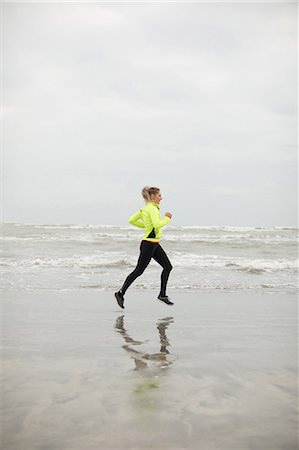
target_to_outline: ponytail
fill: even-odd
[[[160,189],[156,187],[152,187],[146,186],[144,187],[143,188],[141,193],[143,198],[146,202],[152,201],[151,200],[151,195],[154,195],[160,192]]]

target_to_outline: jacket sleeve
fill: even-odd
[[[137,227],[141,228],[145,228],[144,222],[139,220],[142,218],[141,217],[141,212],[139,209],[139,211],[132,215],[129,219],[129,223]]]
[[[160,216],[160,212],[158,208],[154,206],[150,208],[150,215],[152,223],[154,228],[161,228],[168,224],[171,219],[167,216],[166,216],[161,220]]]

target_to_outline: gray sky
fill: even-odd
[[[240,226],[297,225],[297,3],[27,3],[2,3],[2,43],[4,68],[2,75],[4,221],[33,223],[82,223],[127,224],[127,218],[144,204],[139,191],[147,184],[160,187],[163,195],[160,210],[173,212],[173,225],[235,225]]]

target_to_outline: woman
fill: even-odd
[[[124,296],[126,291],[136,278],[142,274],[152,258],[160,264],[163,268],[161,275],[161,290],[157,298],[168,305],[173,305],[166,293],[166,289],[167,283],[172,266],[166,254],[159,243],[162,236],[162,227],[169,223],[172,217],[171,213],[167,212],[162,220],[160,216],[160,209],[159,205],[162,198],[159,188],[145,186],[142,191],[142,195],[146,203],[146,205],[130,217],[129,223],[145,230],[143,238],[140,245],[140,253],[137,265],[135,269],[126,279],[122,288],[114,294],[120,307],[124,309]]]

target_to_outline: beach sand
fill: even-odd
[[[150,449],[251,450],[294,450],[298,448],[297,433],[297,296],[291,294],[236,292],[173,292],[171,296],[176,305],[170,307],[158,301],[154,292],[148,291],[137,292],[132,289],[127,292],[124,311],[119,308],[112,292],[95,291],[6,293],[2,303],[2,391],[1,414],[2,437],[1,450],[29,450]]]

